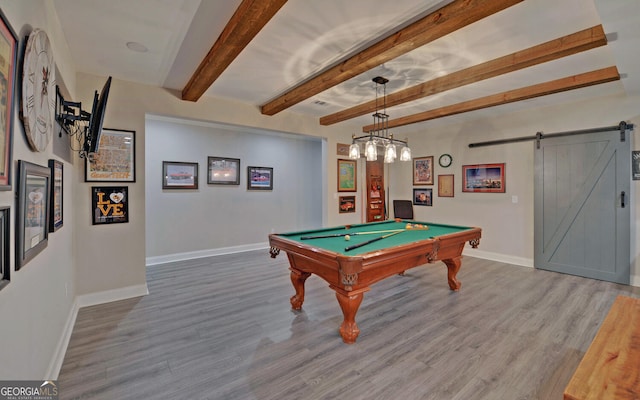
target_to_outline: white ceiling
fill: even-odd
[[[349,80],[292,107],[291,111],[320,117],[373,99],[376,93],[371,78],[379,75],[388,78],[387,94],[403,88],[600,24],[609,38],[609,45],[462,87],[389,109],[390,119],[476,98],[615,65],[624,79],[619,81],[478,111],[469,114],[494,116],[523,108],[619,93],[640,94],[640,0],[564,0],[526,0],[520,3]],[[241,0],[56,0],[54,4],[78,71],[179,90],[183,88],[219,35]],[[214,83],[204,95],[235,99],[258,107],[315,74],[405,25],[451,2],[438,0],[289,0]],[[138,42],[150,49],[145,54],[127,49],[126,42]],[[370,115],[344,122],[365,125],[372,122]],[[446,123],[465,120],[468,114],[443,118]],[[403,129],[417,130],[416,124]]]

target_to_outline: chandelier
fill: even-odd
[[[360,144],[364,142],[364,153],[367,161],[376,161],[378,154],[378,148],[384,149],[384,163],[393,163],[397,157],[396,148],[397,145],[402,146],[400,153],[400,161],[407,161],[411,160],[411,151],[408,145],[408,141],[395,139],[392,134],[388,130],[388,121],[389,117],[386,113],[386,84],[389,80],[379,76],[372,79],[376,86],[376,109],[373,115],[373,129],[366,135],[360,136],[352,135],[352,143],[349,149],[349,158],[357,160],[360,156]],[[378,94],[380,85],[382,85],[383,93],[383,99],[382,110],[379,109],[378,100]]]

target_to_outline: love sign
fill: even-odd
[[[104,224],[119,223],[128,222],[128,187],[92,187],[92,199],[93,221],[93,225]]]

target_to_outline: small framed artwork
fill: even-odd
[[[438,197],[454,197],[454,174],[448,175],[438,175]]]
[[[338,159],[338,192],[357,192],[357,167],[356,160],[352,160]]]
[[[49,160],[49,167],[51,171],[50,208],[49,232],[56,232],[63,224],[63,163],[57,160]]]
[[[247,190],[273,190],[273,168],[269,167],[261,167],[249,166],[247,170],[248,171],[247,182]]]
[[[413,158],[413,185],[433,185],[433,168],[434,156],[427,156],[429,157]]]
[[[19,160],[17,212],[16,229],[16,271],[21,268],[47,247],[49,227],[48,222],[50,208],[49,203],[50,183],[51,175],[50,168]]]
[[[432,206],[432,188],[418,188],[420,189],[413,188],[413,204],[416,205],[428,206]]]
[[[97,225],[119,223],[125,223],[129,222],[128,205],[128,187],[113,187],[92,187],[92,220],[92,225]]]
[[[135,182],[135,131],[104,128],[100,136],[98,150],[92,158],[85,158],[85,182]]]
[[[163,161],[163,180],[162,189],[198,189],[198,163],[190,162],[183,162]]]
[[[15,80],[17,61],[17,37],[5,16],[0,9],[0,60],[3,60],[0,64],[0,190],[11,190],[12,152],[12,145],[14,118],[14,108]]]
[[[208,156],[208,169],[207,184],[226,185],[240,185],[240,159],[232,158],[216,157]]]
[[[6,207],[0,207],[0,290],[10,282],[10,274],[11,270],[10,263],[10,252],[9,248],[10,244],[10,207],[4,206]]]
[[[350,144],[338,143],[337,144],[336,154],[339,156],[343,156],[345,157],[349,156],[349,152]]]
[[[495,193],[505,193],[505,188],[506,184],[505,177],[505,163],[496,163],[492,164],[463,165],[462,170],[463,177],[462,192],[468,192]]]
[[[340,196],[339,199],[339,213],[354,213],[355,211],[355,196]]]

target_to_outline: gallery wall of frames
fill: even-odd
[[[0,191],[15,191],[15,211],[10,204],[0,204],[0,290],[10,283],[12,273],[22,269],[48,246],[49,235],[64,227],[64,161],[52,158],[44,165],[21,159],[14,163],[13,156],[14,136],[23,130],[28,148],[35,153],[45,153],[60,125],[58,104],[60,100],[55,74],[56,65],[46,31],[36,28],[25,38],[24,52],[20,55],[20,43],[14,30],[4,13],[0,11]],[[135,182],[135,132],[131,131],[102,128],[101,123],[96,130],[98,140],[95,153],[81,155],[85,163],[85,182],[100,182],[103,186],[92,187],[90,197],[94,225],[128,222],[128,186],[111,186],[125,182]],[[90,120],[79,125],[86,138],[90,129]],[[12,237],[15,244],[15,265],[11,265],[11,247]],[[11,231],[13,217],[15,230]]]

